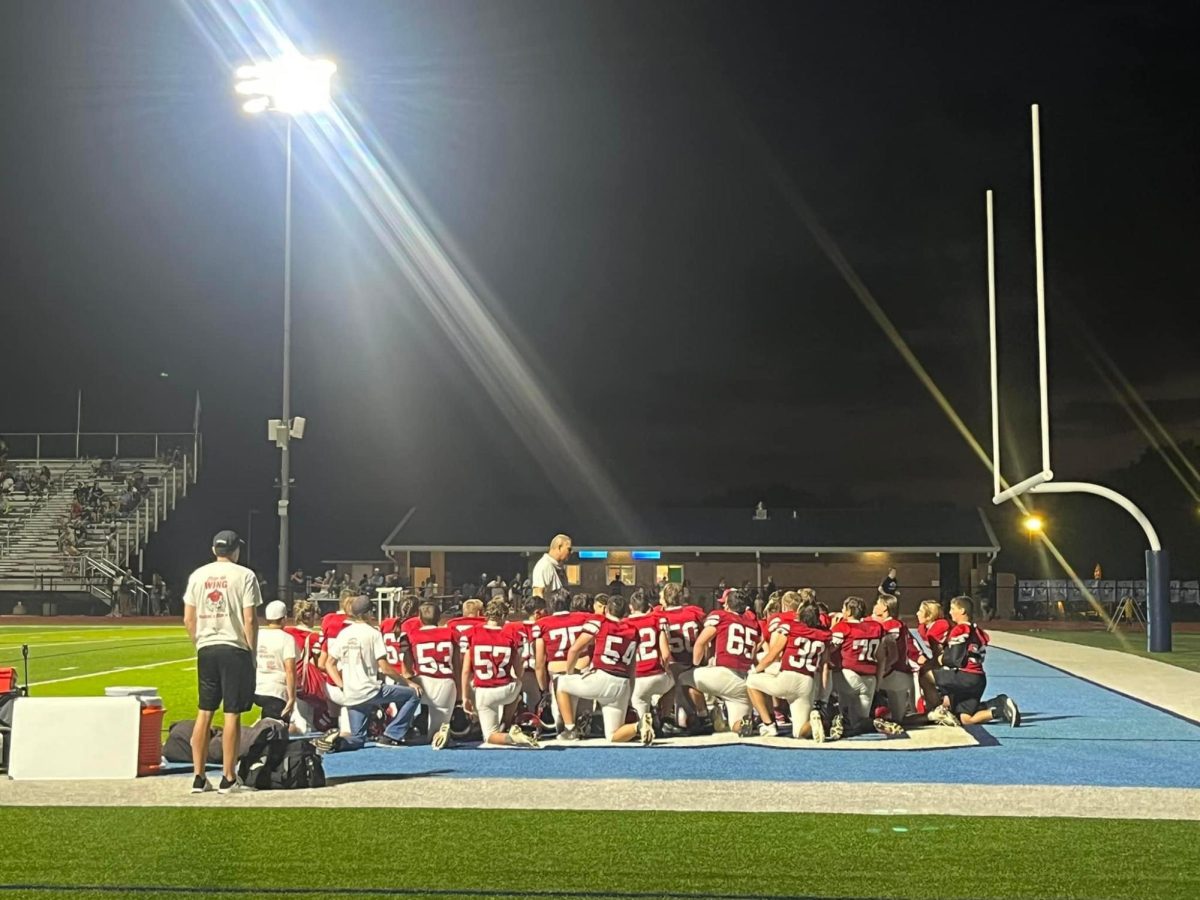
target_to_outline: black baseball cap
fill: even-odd
[[[212,543],[213,550],[230,552],[238,548],[241,544],[241,540],[239,536],[235,531],[229,530],[224,530],[217,533],[214,537]]]

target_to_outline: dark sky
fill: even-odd
[[[986,505],[991,478],[820,249],[789,199],[801,195],[975,435],[989,444],[983,190],[996,189],[1003,367],[1013,479],[1036,470],[1036,409],[1027,401],[1035,365],[1029,103],[1041,103],[1056,471],[1088,478],[1131,462],[1146,444],[1091,367],[1088,334],[1112,357],[1177,438],[1200,437],[1200,380],[1195,351],[1198,222],[1195,26],[1180,3],[984,4],[415,3],[315,0],[273,5],[302,49],[338,60],[337,88],[420,194],[566,420],[631,506],[755,496],[770,484],[849,506],[886,498]],[[262,435],[279,408],[282,227],[282,126],[240,113],[226,64],[179,4],[153,0],[9,0],[0,6],[0,288],[4,301],[0,431],[73,430],[76,389],[83,387],[85,431],[190,429],[193,392],[200,390],[209,464],[199,493],[159,545],[174,548],[271,505],[277,453]],[[303,563],[331,554],[368,556],[410,503],[526,502],[542,493],[547,473],[388,258],[310,145],[296,141],[294,411],[310,421],[295,454],[295,540]]]

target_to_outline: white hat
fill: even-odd
[[[287,615],[287,608],[285,603],[280,600],[275,600],[268,603],[266,606],[264,615],[267,620],[272,621],[283,620]]]

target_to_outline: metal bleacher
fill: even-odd
[[[127,573],[126,587],[136,599],[144,595],[145,587],[130,571],[142,572],[143,548],[196,481],[200,451],[199,435],[189,434],[83,435],[105,449],[130,450],[147,455],[66,456],[51,458],[42,452],[53,447],[52,435],[4,435],[11,451],[4,470],[34,474],[44,467],[50,471],[50,490],[9,491],[0,495],[0,592],[86,594],[112,605],[115,579]],[[122,495],[128,475],[141,471],[145,487],[134,509],[113,512],[102,521],[88,523],[74,544],[62,541],[63,526],[70,518],[76,488],[97,486],[112,498]],[[33,439],[35,454],[12,457],[12,449],[25,450],[23,439]],[[80,439],[73,435],[75,451],[82,449]]]

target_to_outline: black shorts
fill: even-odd
[[[939,696],[950,698],[952,710],[956,715],[972,715],[978,710],[986,685],[986,675],[971,673],[956,669],[939,668],[932,671]]]
[[[256,694],[253,699],[255,705],[260,706],[262,718],[266,718],[283,720],[283,711],[287,702],[283,699],[271,696]]]
[[[241,714],[252,709],[256,677],[254,659],[249,651],[230,645],[215,645],[199,649],[197,663],[199,698],[198,708],[202,711],[215,711],[221,706],[226,714]]]

